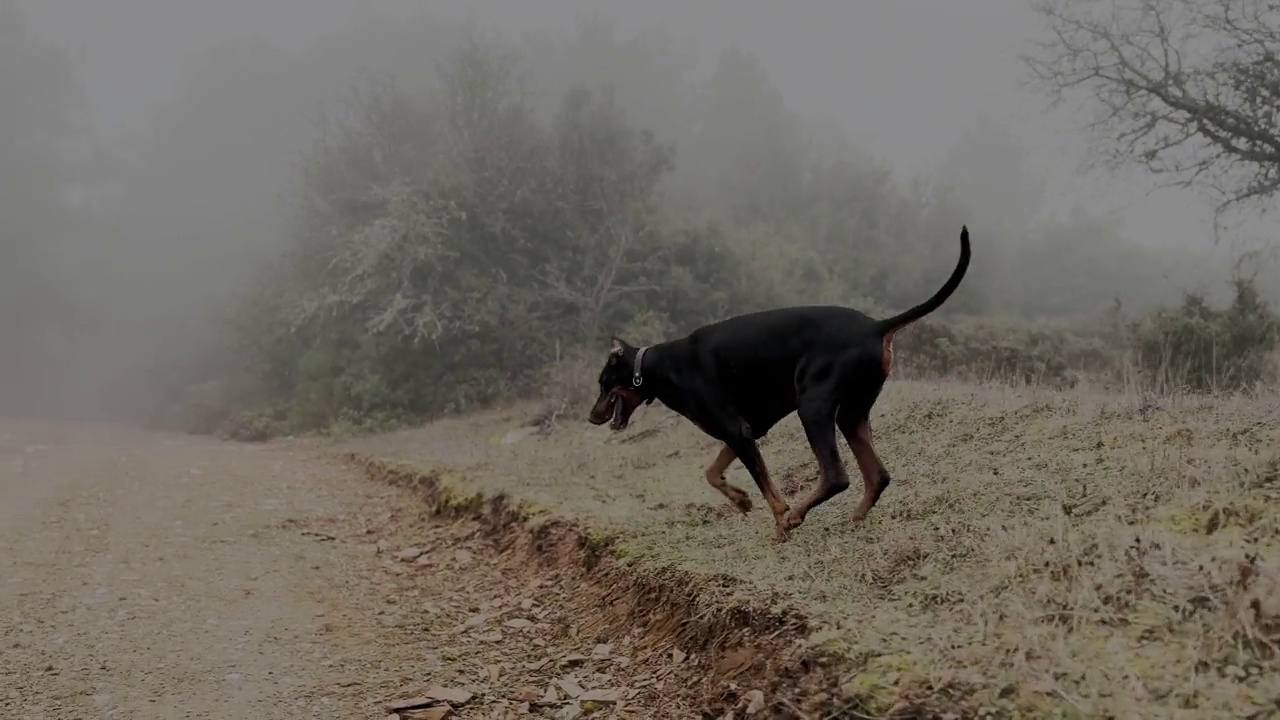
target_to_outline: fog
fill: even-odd
[[[1222,269],[1153,275],[1137,302],[1175,299],[1202,279],[1223,280],[1227,262],[1247,248],[1271,248],[1276,226],[1254,209],[1234,215],[1214,245],[1214,201],[1196,189],[1160,189],[1142,169],[1114,170],[1088,164],[1091,137],[1071,107],[1049,109],[1047,98],[1027,86],[1028,68],[1019,58],[1044,31],[1025,1],[868,0],[857,3],[652,2],[329,0],[41,0],[21,3],[30,35],[65,51],[66,63],[52,49],[18,38],[14,10],[4,11],[9,27],[0,27],[0,130],[20,161],[1,163],[0,232],[7,254],[0,330],[11,333],[0,356],[0,412],[151,421],[193,384],[241,371],[243,336],[233,330],[241,308],[297,236],[302,161],[341,96],[371,77],[393,75],[398,87],[414,90],[433,85],[440,65],[466,36],[520,52],[541,118],[555,118],[562,96],[577,82],[613,84],[628,121],[675,145],[671,184],[686,199],[715,183],[722,156],[738,153],[727,128],[702,128],[679,94],[711,78],[726,47],[753,54],[790,112],[805,122],[807,142],[885,167],[902,189],[921,177],[948,179],[973,212],[928,242],[941,249],[900,297],[934,284],[953,257],[954,232],[966,221],[974,234],[975,280],[1014,298],[1030,293],[983,231],[1000,226],[1012,248],[1021,229],[1050,217],[1088,216],[1138,246],[1200,250],[1222,261]],[[586,34],[568,51],[588,9],[613,23],[613,33]],[[1021,147],[1014,174],[986,149],[1009,140]],[[896,294],[852,288],[850,296],[898,303]],[[663,50],[646,55],[626,44],[637,35]],[[1100,303],[1135,289],[1117,280]]]

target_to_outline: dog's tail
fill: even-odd
[[[877,325],[882,337],[891,338],[892,334],[903,327],[922,318],[938,309],[958,288],[968,268],[971,254],[968,227],[963,225],[960,237],[961,251],[959,260],[951,275],[943,286],[928,300],[895,316],[879,321]]]

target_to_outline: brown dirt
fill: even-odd
[[[671,680],[670,655],[647,653],[627,627],[591,620],[599,615],[573,577],[552,563],[531,563],[518,551],[499,552],[480,517],[432,518],[413,490],[370,482],[311,443],[289,442],[248,446],[107,427],[0,421],[0,718],[385,718],[388,700],[443,693],[461,701],[454,717],[486,720],[521,716],[523,702],[554,717],[569,717],[580,707],[593,717],[698,718]]]
[[[699,576],[671,567],[660,569],[621,562],[612,539],[572,521],[538,512],[501,494],[489,497],[455,492],[456,485],[440,476],[352,454],[347,460],[376,480],[415,490],[434,518],[477,522],[477,534],[488,539],[513,573],[534,568],[556,579],[561,612],[580,619],[578,629],[610,647],[622,649],[631,660],[640,699],[666,706],[664,717],[696,717],[676,708],[701,708],[702,716],[734,720],[745,717],[796,720],[864,717],[865,702],[838,689],[838,658],[805,642],[812,628],[802,613],[764,608],[732,575]],[[949,698],[937,695],[899,704],[897,718],[938,717],[942,708],[954,705]]]
[[[610,551],[628,568],[659,568],[692,578],[729,577],[724,589],[692,580],[704,608],[729,603],[785,614],[803,610],[810,644],[841,660],[826,671],[845,698],[860,698],[871,715],[926,699],[959,699],[952,711],[963,717],[1265,717],[1280,710],[1280,528],[1273,509],[1280,500],[1280,397],[1167,398],[950,383],[895,381],[888,385],[873,417],[877,447],[895,481],[866,522],[849,523],[859,487],[816,510],[786,545],[774,545],[767,511],[740,516],[701,478],[718,447],[689,424],[656,406],[641,410],[622,434],[587,426],[580,416],[562,415],[548,435],[527,426],[542,408],[533,403],[437,422],[424,428],[340,443],[343,450],[409,464],[467,492],[510,496],[615,537]],[[790,417],[761,445],[764,457],[793,498],[811,485],[815,467],[797,422]],[[753,484],[736,462],[727,479],[754,494]],[[832,692],[825,680],[812,689],[814,696]]]

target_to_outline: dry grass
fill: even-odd
[[[1280,707],[1280,577],[1274,564],[1280,540],[1280,415],[1280,398],[1159,398],[938,383],[892,381],[872,416],[878,448],[895,481],[864,524],[848,522],[859,487],[816,510],[785,546],[771,543],[772,523],[762,501],[743,519],[701,477],[717,446],[684,420],[654,405],[640,411],[628,431],[616,435],[566,415],[548,436],[527,426],[540,407],[533,404],[435,423],[425,428],[348,442],[350,449],[434,468],[463,470],[475,490],[509,494],[616,529],[628,558],[740,576],[764,593],[805,608],[829,627],[815,639],[850,658],[849,689],[881,698],[886,708],[904,693],[961,687],[979,703],[1002,714],[1077,717],[1243,717]],[[807,492],[815,477],[815,465],[793,416],[761,445],[766,460],[789,496]],[[741,465],[733,465],[729,481],[758,495]]]

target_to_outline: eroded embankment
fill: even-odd
[[[702,717],[817,719],[877,717],[863,698],[840,688],[850,686],[848,660],[813,642],[818,623],[793,608],[766,607],[735,592],[742,582],[728,576],[701,576],[674,568],[656,568],[629,561],[617,551],[610,537],[588,527],[498,495],[489,497],[463,491],[439,472],[421,470],[349,452],[343,457],[373,480],[414,490],[437,523],[463,519],[474,522],[503,561],[559,575],[561,587],[573,588],[562,597],[562,609],[581,622],[578,632],[625,648],[635,664],[652,666],[652,677],[663,677],[665,692],[680,694],[683,707],[700,708]],[[928,697],[905,697],[891,713],[894,718],[974,717],[977,713],[953,699],[933,694]]]

